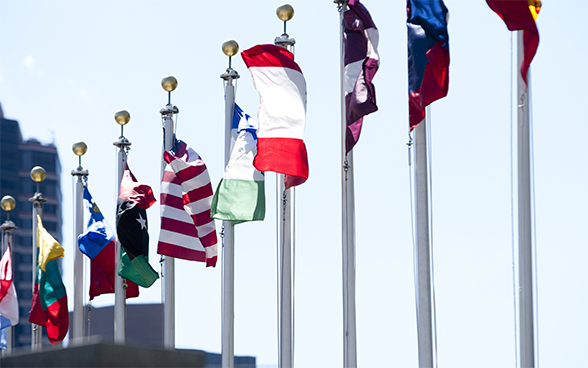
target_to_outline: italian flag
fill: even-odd
[[[211,208],[211,217],[215,219],[231,221],[236,224],[242,222],[263,220],[265,216],[264,174],[254,168],[253,161],[257,151],[257,123],[235,103],[232,125],[232,147],[231,156],[226,168],[224,175],[219,184],[213,198]]]

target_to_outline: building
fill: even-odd
[[[43,206],[43,225],[57,241],[62,242],[62,198],[60,177],[61,173],[60,159],[55,144],[43,144],[34,139],[23,140],[18,121],[5,118],[0,105],[0,198],[8,194],[16,200],[16,207],[10,214],[11,219],[17,227],[13,234],[12,254],[14,271],[13,278],[19,301],[20,322],[14,329],[13,341],[15,347],[31,346],[31,325],[28,321],[28,317],[31,306],[33,269],[32,268],[32,204],[29,200],[37,190],[37,185],[30,177],[30,171],[35,166],[42,166],[46,172],[46,179],[40,183],[39,189],[47,199]],[[0,224],[7,219],[6,211],[0,211]],[[48,343],[45,336],[44,342]]]

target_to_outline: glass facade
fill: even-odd
[[[23,140],[19,125],[16,120],[6,119],[0,115],[0,156],[1,160],[0,175],[0,198],[8,194],[16,200],[16,207],[10,214],[10,218],[15,224],[17,228],[13,233],[12,255],[14,271],[13,278],[17,293],[19,303],[20,319],[19,323],[14,329],[14,347],[31,346],[31,326],[27,319],[31,307],[32,289],[32,204],[29,200],[37,190],[37,184],[30,179],[30,170],[35,166],[42,166],[47,173],[45,181],[41,182],[39,189],[47,199],[43,206],[44,226],[54,237],[57,241],[62,242],[62,222],[61,167],[57,149],[53,144],[43,144],[35,139]],[[7,213],[4,211],[0,211],[0,224],[7,220]],[[43,337],[44,343],[48,343],[47,337]]]

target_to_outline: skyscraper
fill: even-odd
[[[13,234],[12,252],[14,281],[19,301],[20,322],[14,329],[14,347],[31,346],[31,326],[27,319],[31,307],[33,270],[32,265],[32,205],[29,200],[37,190],[36,183],[30,179],[30,170],[35,166],[42,166],[46,172],[46,179],[40,183],[40,190],[48,200],[43,205],[43,225],[53,236],[57,241],[62,242],[62,212],[61,208],[62,198],[60,177],[61,173],[61,167],[57,149],[54,144],[43,144],[35,139],[23,140],[19,124],[16,120],[6,119],[0,105],[0,197],[11,195],[16,200],[16,207],[11,213],[11,219],[17,227]],[[7,216],[6,212],[0,211],[0,224],[6,220]]]

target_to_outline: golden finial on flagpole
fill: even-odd
[[[121,137],[125,136],[124,135],[124,127],[130,120],[130,115],[127,110],[125,110],[121,109],[121,110],[116,111],[114,116],[115,120],[121,127]]]
[[[162,79],[161,84],[164,90],[168,92],[174,91],[177,87],[178,83],[177,79],[173,76],[169,75]]]
[[[1,206],[3,210],[8,212],[12,211],[15,207],[15,201],[13,197],[9,195],[7,195],[3,197],[1,201]]]
[[[234,39],[228,39],[223,42],[222,46],[222,50],[225,55],[229,57],[229,64],[228,68],[225,73],[219,76],[226,81],[230,81],[231,80],[240,78],[239,74],[232,68],[232,57],[238,53],[239,49],[239,45]]]
[[[81,164],[81,156],[83,156],[87,151],[87,145],[82,141],[77,141],[72,145],[72,149],[75,155],[79,156],[79,168],[77,169],[81,169],[82,165]]]
[[[276,8],[276,13],[279,19],[285,22],[291,20],[294,14],[294,10],[290,4],[284,3],[280,5],[279,5],[277,9]]]
[[[294,15],[294,9],[290,4],[284,3],[280,5],[276,10],[276,14],[278,18],[284,22],[284,30],[282,35],[275,38],[274,43],[279,46],[286,48],[295,44],[295,39],[289,37],[286,31],[286,27],[287,21],[291,20]]]
[[[32,170],[31,168],[30,176],[32,180],[38,183],[44,181],[46,177],[46,173],[44,169],[40,166],[35,166]]]

